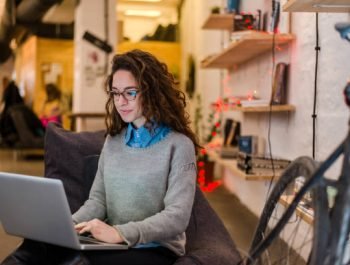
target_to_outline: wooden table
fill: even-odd
[[[71,130],[74,131],[75,131],[76,127],[76,123],[77,119],[81,119],[84,121],[88,119],[95,118],[105,118],[106,113],[88,112],[84,112],[80,113],[72,113],[67,116],[71,119]]]

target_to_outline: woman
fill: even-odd
[[[40,115],[40,119],[42,123],[42,125],[46,128],[48,123],[51,122],[55,122],[59,124],[62,124],[62,117],[61,96],[61,92],[58,87],[54,84],[53,83],[45,84],[46,98],[41,108]]]
[[[107,90],[109,97],[106,106],[107,137],[100,158],[98,170],[88,200],[73,216],[77,231],[81,233],[90,232],[96,239],[110,243],[127,243],[131,249],[126,251],[100,252],[83,252],[92,264],[171,264],[180,256],[184,255],[186,239],[184,233],[189,221],[194,197],[196,176],[196,163],[195,150],[198,146],[196,138],[190,129],[188,117],[185,111],[185,98],[183,93],[175,88],[175,83],[165,64],[161,63],[151,54],[138,50],[134,50],[123,54],[115,56],[112,63],[112,71],[107,80]]]
[[[165,265],[174,263],[178,257],[184,255],[186,242],[185,231],[189,221],[194,197],[196,177],[196,163],[195,151],[198,146],[196,138],[190,129],[188,117],[185,111],[185,98],[183,93],[175,88],[175,83],[165,64],[161,63],[151,54],[138,50],[134,50],[124,54],[116,55],[112,62],[112,71],[106,82],[107,91],[109,96],[106,105],[107,117],[106,115],[107,136],[102,150],[96,175],[87,201],[73,216],[78,233],[89,233],[98,240],[110,243],[119,243],[124,242],[129,245],[129,250],[87,251],[82,252],[27,240],[7,264],[65,264],[70,265],[95,264],[104,265],[115,264]],[[48,262],[41,257],[42,252],[51,253]],[[12,259],[23,263],[10,263]]]

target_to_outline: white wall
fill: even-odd
[[[181,85],[184,90],[188,74],[188,58],[191,54],[195,58],[196,64],[196,89],[195,93],[201,93],[203,110],[202,110],[204,117],[207,117],[210,111],[207,107],[220,95],[219,85],[220,83],[220,71],[216,70],[210,70],[204,71],[200,69],[200,61],[207,55],[219,51],[221,46],[221,41],[224,37],[224,33],[217,31],[208,31],[200,30],[204,21],[210,13],[210,6],[219,5],[221,1],[219,0],[210,0],[206,1],[196,0],[186,0],[183,5],[180,24],[180,35],[182,56],[181,77]],[[193,118],[197,103],[194,96],[188,110]]]
[[[288,23],[288,13],[283,13],[281,20],[281,31],[286,32],[290,26],[297,39],[290,45],[283,46],[281,51],[276,54],[276,63],[281,62],[290,63],[290,71],[288,89],[288,103],[295,105],[297,110],[293,113],[272,113],[271,132],[272,155],[292,160],[303,155],[312,156],[312,120],[315,56],[315,13],[295,13],[291,15],[291,24]],[[346,135],[349,115],[348,109],[345,105],[342,94],[343,89],[349,77],[350,61],[350,44],[340,38],[334,27],[334,23],[349,21],[349,14],[335,14],[319,13],[320,46],[317,109],[316,144],[316,160],[324,160]],[[203,95],[203,111],[208,112],[210,103],[215,101],[220,95],[221,80],[220,73],[224,72],[223,76],[228,82],[225,95],[246,95],[248,91],[257,89],[261,97],[268,99],[271,93],[271,78],[272,64],[271,53],[266,53],[228,72],[224,70],[210,70],[198,68],[197,76],[198,80],[196,89]],[[187,0],[183,8],[183,19],[181,26],[183,45],[183,59],[190,52],[194,53],[198,61],[210,54],[220,52],[222,44],[221,33],[200,29],[213,5],[219,5],[224,1],[213,1]],[[245,181],[231,174],[226,170],[222,177],[225,185],[232,192],[254,213],[259,217],[265,200],[268,186],[268,182],[260,181]],[[268,114],[243,114],[235,112],[225,112],[223,117],[232,117],[242,121],[242,134],[258,135],[267,141],[268,129]],[[266,10],[272,5],[269,0],[246,0],[241,2],[241,11],[254,12],[258,8]],[[326,174],[336,178],[339,174],[340,162]],[[191,14],[192,24],[189,23],[189,14]]]
[[[108,42],[114,49],[116,42],[116,23],[115,0],[108,0],[108,36],[106,36],[105,25],[105,18],[104,5],[99,2],[92,0],[85,0],[80,2],[75,11],[75,26],[74,43],[75,47],[74,58],[74,85],[73,108],[73,113],[104,113],[107,96],[104,89],[104,84],[108,71],[111,66],[110,62],[114,53],[113,51],[108,55],[99,48],[82,38],[83,34],[87,31],[100,39],[104,40],[108,38]],[[82,119],[77,119],[77,130],[96,130],[104,127],[104,122],[101,118],[100,121],[92,120],[84,122]]]

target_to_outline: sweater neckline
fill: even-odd
[[[173,136],[174,131],[172,130],[163,138],[159,141],[149,146],[145,147],[135,147],[129,146],[126,144],[126,140],[124,136],[125,132],[125,129],[123,129],[123,130],[119,135],[120,138],[121,136],[121,144],[123,149],[128,151],[135,152],[145,152],[156,148],[160,145],[162,145],[172,134]]]

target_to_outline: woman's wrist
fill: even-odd
[[[119,231],[116,226],[113,226],[114,229],[116,233],[115,234],[116,242],[114,243],[120,243],[124,242],[124,240],[121,235]]]

